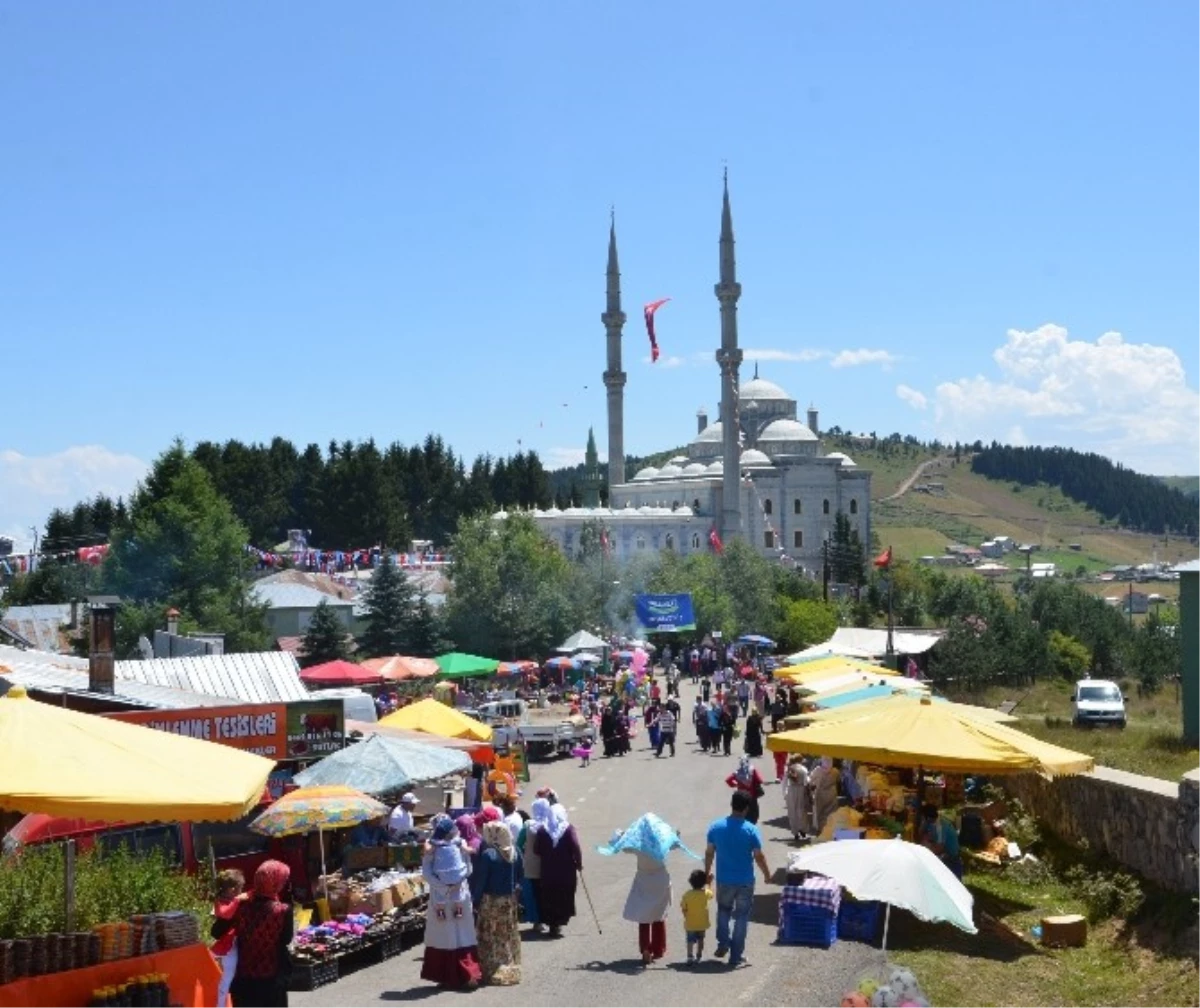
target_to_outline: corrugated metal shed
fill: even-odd
[[[139,682],[219,696],[234,697],[246,702],[275,702],[308,699],[309,692],[299,677],[299,666],[292,654],[274,651],[138,661],[119,661],[115,663],[115,675],[118,680]]]
[[[333,608],[342,608],[349,607],[354,603],[336,597],[306,585],[289,583],[265,583],[259,582],[252,587],[252,594],[257,602],[267,604],[270,609],[316,609],[323,601]]]
[[[100,696],[89,691],[88,660],[75,657],[0,645],[0,679],[32,689],[50,692]],[[113,697],[152,708],[176,709],[237,704],[239,699],[229,696],[208,695],[185,690],[131,681],[117,680]]]
[[[38,650],[55,653],[61,652],[64,645],[62,631],[70,623],[72,606],[68,603],[15,606],[9,608],[3,612],[3,624],[34,645]]]

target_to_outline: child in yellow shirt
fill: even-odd
[[[708,877],[703,869],[697,869],[689,875],[690,890],[685,893],[681,901],[686,936],[688,964],[698,963],[703,956],[705,934],[711,925],[709,905],[713,899],[713,892],[708,886]]]

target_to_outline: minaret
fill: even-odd
[[[741,294],[741,285],[737,282],[733,231],[726,170],[725,175],[719,253],[719,281],[715,286],[715,293],[720,305],[721,331],[721,347],[715,354],[721,373],[721,414],[723,441],[723,497],[720,536],[726,541],[743,534],[740,489],[740,427],[738,410],[739,367],[744,355],[738,346],[737,323],[737,303]]]
[[[608,442],[608,478],[610,507],[613,500],[613,487],[625,483],[625,457],[623,445],[623,388],[626,382],[626,375],[622,369],[621,338],[626,316],[621,307],[620,279],[615,231],[615,212],[610,218],[610,234],[608,252],[606,309],[600,318],[606,330],[607,346],[607,370],[602,374],[607,393]]]
[[[597,450],[593,430],[589,426],[589,431],[584,463],[582,503],[585,508],[598,508],[600,504],[600,492],[604,477],[599,467]]]

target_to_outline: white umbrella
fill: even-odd
[[[788,871],[808,871],[833,878],[860,900],[873,900],[887,903],[882,944],[885,957],[891,905],[906,909],[925,922],[947,922],[973,935],[977,930],[973,922],[973,896],[941,861],[925,847],[898,839],[887,840],[848,840],[828,842],[791,854],[788,861]]]
[[[601,657],[595,654],[586,652],[582,652],[573,656],[574,663],[582,663],[595,664],[601,662]]]
[[[602,649],[607,646],[604,640],[585,630],[580,630],[571,636],[555,650],[560,653],[569,653],[587,649]]]

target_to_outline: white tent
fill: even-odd
[[[887,629],[869,628],[839,627],[829,640],[787,657],[787,663],[792,664],[811,658],[831,654],[866,659],[882,658],[886,653],[887,643]],[[912,655],[925,653],[941,639],[942,632],[921,632],[894,630],[893,635],[893,647],[895,653]]]
[[[556,649],[559,653],[571,653],[583,650],[595,651],[604,649],[607,645],[605,641],[595,635],[584,630],[580,630],[571,636]]]

